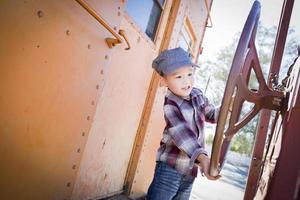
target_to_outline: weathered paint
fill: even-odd
[[[180,1],[180,10],[174,19],[174,28],[166,31],[170,10],[175,1],[167,0],[155,42],[151,41],[124,11],[126,1],[89,0],[85,1],[115,30],[124,29],[131,46],[130,51],[125,51],[126,44],[122,43],[110,49],[105,42],[105,38],[114,37],[74,0],[60,1],[25,0],[25,1],[5,0],[0,2],[1,37],[0,54],[1,93],[0,102],[0,155],[1,159],[0,176],[0,199],[95,199],[123,190],[125,178],[142,115],[149,88],[157,85],[159,79],[155,78],[156,84],[149,86],[153,73],[151,62],[160,50],[177,46],[179,32],[187,15],[196,36],[194,54],[197,54],[203,38],[207,19],[207,13],[204,0],[195,0]],[[165,89],[159,88],[153,100],[150,120],[145,125],[145,140],[141,141],[143,146],[136,170],[132,175],[132,196],[144,194],[153,175],[155,160],[155,152],[158,146],[164,122],[163,120],[162,105]]]
[[[152,72],[150,64],[157,51],[152,43],[143,39],[129,23],[124,17],[121,26],[126,32],[127,36],[130,40],[132,46],[130,51],[124,51],[122,47],[115,47],[110,58],[110,66],[106,72],[107,76],[101,99],[99,100],[93,125],[88,140],[82,161],[80,172],[78,176],[76,186],[73,195],[74,199],[82,199],[100,197],[123,189],[124,180],[134,140],[147,92]]]
[[[250,175],[247,181],[244,198],[245,200],[249,200],[253,199],[257,191],[258,183],[261,172],[262,165],[264,164],[263,158],[265,149],[265,145],[269,126],[270,122],[275,123],[277,122],[272,122],[271,117],[271,110],[262,110],[261,113],[258,125],[255,142],[252,155],[252,160],[250,166],[249,173]],[[281,16],[279,23],[278,31],[274,48],[269,74],[268,86],[272,88],[272,77],[277,74],[279,74],[283,53],[290,21],[291,16],[293,8],[294,0],[284,0],[283,5]],[[271,125],[276,127],[276,124]]]
[[[111,56],[111,51],[104,42],[104,37],[111,37],[110,33],[101,26],[73,0],[63,1],[55,0],[51,1],[33,0],[22,1],[10,0],[0,1],[1,38],[0,53],[1,94],[0,103],[0,155],[1,159],[0,174],[0,199],[70,199],[83,151],[94,117],[98,100],[102,93],[109,61],[104,56]],[[119,27],[121,16],[117,16],[117,7],[121,7],[122,2],[88,1],[92,6],[106,18],[110,24]],[[111,14],[112,9],[116,14]]]
[[[299,134],[300,128],[299,124],[300,110],[300,98],[299,94],[300,84],[300,60],[298,60],[294,67],[292,75],[293,78],[292,87],[288,104],[288,110],[277,122],[273,137],[271,140],[270,149],[269,149],[260,180],[255,198],[256,199],[299,199],[300,196],[299,191],[299,181],[300,159],[299,149],[300,141]]]
[[[144,105],[143,110],[135,138],[134,144],[127,171],[124,184],[125,192],[128,196],[132,190],[132,194],[135,191],[131,189],[134,183],[135,174],[140,172],[137,168],[142,152],[143,147],[146,142],[146,136],[147,126],[149,123],[151,112],[153,108],[153,104],[156,94],[160,78],[157,73],[153,72],[147,93],[147,96]],[[177,15],[179,1],[173,2],[168,0],[165,5],[162,18],[159,24],[159,33],[157,38],[161,39],[159,51],[165,49],[168,45],[170,41],[170,36],[174,26],[175,19]],[[151,169],[146,172],[150,173],[153,168],[149,168]],[[142,183],[138,188],[143,188]],[[146,155],[152,156],[150,153]],[[161,127],[158,125],[157,123],[157,127]],[[149,166],[153,167],[152,165]]]

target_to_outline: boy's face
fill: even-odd
[[[184,66],[176,70],[171,74],[169,75],[165,75],[164,78],[165,82],[167,86],[172,92],[178,96],[183,97],[188,97],[190,94],[193,88],[194,84],[194,75],[195,71],[194,67],[190,66]]]

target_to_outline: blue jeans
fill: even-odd
[[[153,180],[148,190],[147,196],[147,200],[187,200],[189,199],[195,177],[188,175],[184,175],[177,172],[176,170],[169,166],[165,163],[161,162],[157,162],[155,170],[155,172]]]

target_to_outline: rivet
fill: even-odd
[[[39,10],[37,13],[38,17],[40,18],[44,16],[44,15],[43,11]]]
[[[90,120],[90,116],[87,116],[87,120]]]
[[[82,132],[82,136],[85,136],[85,132]]]
[[[88,45],[88,49],[91,49],[91,45],[89,43]]]
[[[105,139],[102,145],[102,149],[103,149],[106,143],[106,139]]]
[[[77,153],[80,153],[80,148],[78,148],[77,151]]]
[[[67,187],[70,187],[71,186],[71,182],[68,182],[67,185]]]
[[[76,165],[74,165],[73,164],[72,169],[76,169]]]
[[[70,36],[71,33],[70,30],[66,30],[66,35]]]

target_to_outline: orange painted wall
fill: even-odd
[[[155,42],[151,41],[139,28],[125,11],[126,1],[86,0],[89,5],[106,20],[114,30],[124,29],[131,46],[130,51],[125,51],[126,44],[122,43],[111,49],[105,44],[105,38],[114,37],[74,0],[58,1],[26,0],[22,1],[12,0],[1,0],[0,5],[1,36],[0,41],[0,146],[0,199],[41,199],[45,200],[84,199],[94,199],[106,196],[116,192],[122,191],[129,162],[145,102],[152,74],[151,62],[158,53],[165,38],[164,32],[173,0],[167,0]],[[153,175],[155,151],[158,146],[163,126],[162,106],[165,89],[159,88],[156,95],[147,130],[142,152],[134,179],[131,195],[136,196],[144,194]],[[168,47],[175,47],[184,16],[189,16],[197,37],[196,47],[200,47],[205,29],[204,25],[207,15],[203,0],[182,0],[174,30],[166,36],[172,37]]]
[[[111,37],[110,33],[101,26],[75,1],[71,0],[63,1],[55,0],[51,1],[33,0],[22,1],[12,0],[2,0],[0,4],[1,35],[0,46],[0,89],[1,93],[0,102],[0,155],[1,159],[0,172],[0,199],[70,199],[84,149],[93,121],[98,101],[103,91],[103,84],[106,76],[100,72],[108,67],[108,61],[104,58],[113,52],[107,46],[104,41],[104,37]],[[122,6],[122,2],[117,1],[108,3],[94,0],[88,2],[111,23],[118,27],[121,21],[121,16],[117,16],[117,8]],[[111,16],[112,9],[116,14]]]

